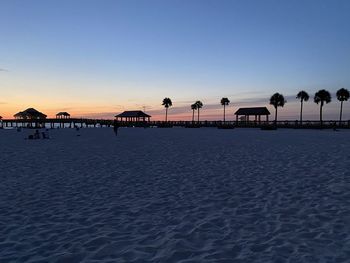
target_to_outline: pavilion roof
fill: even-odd
[[[124,111],[124,112],[117,115],[114,117],[142,117],[140,118],[145,117],[151,117],[151,116],[147,114],[142,111]]]
[[[67,112],[60,112],[55,115],[57,116],[69,116],[71,115]]]
[[[235,113],[235,115],[270,115],[270,114],[269,110],[265,107],[250,107],[246,108],[239,108]]]
[[[16,117],[18,117],[26,119],[43,119],[47,117],[47,115],[46,115],[41,112],[40,112],[33,108],[29,108],[25,110],[17,113],[13,116]]]

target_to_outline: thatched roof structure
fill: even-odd
[[[56,118],[69,118],[70,116],[71,115],[67,112],[60,112],[56,114]]]
[[[151,117],[151,116],[147,114],[142,111],[124,111],[124,112],[115,116],[115,117],[128,118],[126,117],[136,118]]]
[[[146,121],[146,120],[150,121],[150,118],[151,116],[143,112],[144,111],[125,111],[122,113],[115,116],[117,121],[118,119],[119,121],[119,117],[121,121],[129,121],[133,122]]]
[[[48,116],[40,112],[33,108],[29,108],[24,111],[16,113],[14,116],[15,118],[22,119],[44,119]]]
[[[235,113],[235,115],[243,115],[247,116],[251,115],[255,116],[264,115],[270,115],[270,114],[269,110],[265,107],[251,107],[249,108],[239,108]]]

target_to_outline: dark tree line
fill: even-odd
[[[314,96],[314,102],[320,105],[320,109],[319,113],[321,126],[323,122],[323,109],[324,105],[330,103],[332,99],[330,92],[323,89],[316,92]],[[286,102],[282,94],[276,93],[271,96],[270,100],[270,104],[274,106],[275,110],[275,124],[277,121],[277,107],[283,107]],[[348,100],[350,95],[348,90],[344,88],[340,88],[336,94],[337,98],[341,103],[340,110],[339,123],[341,123],[342,119],[343,106],[343,102]],[[303,117],[303,104],[309,100],[309,96],[307,92],[302,90],[297,94],[296,98],[300,100],[300,124],[302,124]]]
[[[323,109],[324,105],[330,103],[332,99],[330,92],[323,89],[316,92],[314,96],[314,102],[320,106],[319,114],[321,126],[323,121]],[[275,108],[275,117],[274,122],[277,123],[278,115],[278,108],[283,107],[287,102],[282,94],[276,93],[271,96],[269,103]],[[343,106],[343,102],[348,100],[350,96],[349,91],[344,88],[340,88],[336,93],[336,97],[340,101],[340,105],[339,124],[342,120]],[[302,90],[296,96],[297,99],[300,100],[300,125],[303,121],[303,106],[305,101],[306,103],[309,99],[309,95],[306,91]],[[195,111],[197,111],[197,120],[199,123],[200,114],[200,110],[203,106],[203,103],[199,100],[191,105],[192,115],[192,122],[196,121],[195,120]],[[223,118],[224,124],[226,121],[226,106],[228,106],[230,102],[229,98],[223,97],[220,102],[223,107]],[[164,98],[162,105],[166,108],[165,117],[165,121],[169,120],[168,119],[168,109],[172,106],[172,102],[170,98]]]

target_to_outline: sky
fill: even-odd
[[[299,90],[307,91],[311,98],[304,108],[304,119],[318,119],[319,108],[313,101],[314,93],[320,89],[328,89],[332,95],[332,102],[324,107],[324,119],[338,119],[340,104],[334,93],[342,87],[350,89],[350,0],[306,0],[302,1],[276,0],[161,0],[42,0],[0,0],[0,116],[10,117],[17,112],[32,106],[52,117],[59,111],[69,111],[73,117],[110,118],[125,110],[144,110],[156,119],[164,119],[163,97],[172,98],[173,106],[169,111],[169,120],[190,120],[192,115],[190,105],[200,99],[204,104],[201,114],[203,120],[221,119],[223,110],[219,99],[227,96],[231,102],[227,109],[227,119],[234,119],[233,113],[240,107],[257,106],[267,106],[273,114],[274,109],[268,104],[270,96],[276,92],[282,93],[288,101],[279,111],[279,119],[298,119],[299,103],[295,97]],[[350,101],[345,103],[343,119],[350,119]]]

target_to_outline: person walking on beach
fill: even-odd
[[[77,131],[77,135],[75,136],[80,136],[80,128],[77,126],[75,126],[75,130]]]
[[[113,130],[116,136],[118,135],[118,128],[119,128],[118,124],[115,123],[113,127]]]

